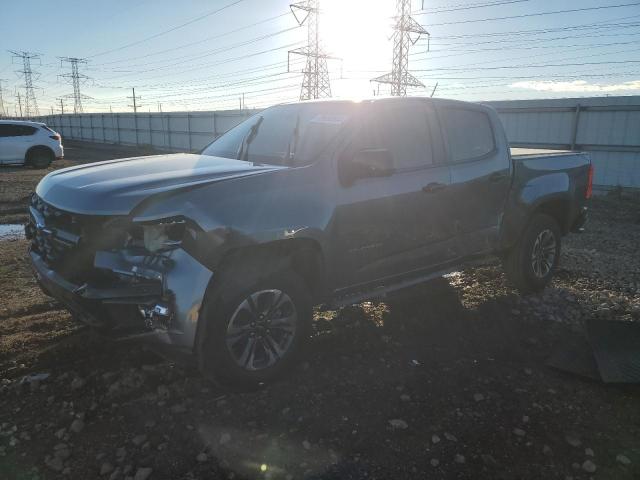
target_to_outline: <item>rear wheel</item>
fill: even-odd
[[[36,169],[41,169],[48,168],[54,159],[54,155],[52,151],[46,148],[42,147],[36,147],[29,151],[26,159],[26,163]]]
[[[212,290],[206,299],[201,318],[205,322],[199,339],[198,354],[199,366],[204,375],[224,385],[251,388],[273,380],[295,364],[309,336],[312,311],[311,300],[303,279],[293,272],[268,273],[261,279],[247,279],[241,284],[221,278],[221,288]]]
[[[539,291],[545,288],[551,279],[559,261],[561,242],[561,232],[557,223],[552,217],[542,214],[536,214],[526,228],[520,240],[508,253],[504,261],[504,270],[512,284],[523,293]]]

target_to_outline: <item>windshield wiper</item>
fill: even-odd
[[[257,120],[247,133],[243,139],[239,147],[236,157],[236,159],[241,160],[248,161],[248,154],[249,146],[254,139],[258,132],[259,128],[264,118],[260,115]]]
[[[296,118],[296,122],[290,142],[289,142],[286,156],[284,160],[286,165],[290,166],[294,164],[295,154],[299,137],[299,131],[300,115],[298,114]]]

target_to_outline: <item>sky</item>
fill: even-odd
[[[0,74],[5,111],[15,113],[18,93],[25,94],[21,60],[12,57],[10,50],[31,52],[41,55],[31,61],[39,113],[61,113],[60,98],[67,113],[73,109],[72,87],[67,76],[71,66],[58,57],[86,58],[87,62],[79,64],[84,112],[132,111],[132,87],[141,111],[217,110],[238,108],[243,93],[245,108],[261,108],[274,103],[294,101],[299,97],[304,58],[287,52],[307,44],[307,25],[299,26],[286,0],[117,0],[103,1],[59,0],[55,1],[30,0],[28,10],[19,0],[3,0],[0,21]],[[434,96],[472,101],[640,94],[640,0],[411,0],[413,17],[429,34],[417,38],[409,53],[409,69],[425,86],[410,88],[410,95],[431,95],[437,83]],[[396,0],[321,0],[320,36],[325,52],[335,58],[327,61],[333,97],[358,98],[389,94],[389,87],[369,81],[391,70],[393,46],[393,18]]]

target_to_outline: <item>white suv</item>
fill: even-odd
[[[26,121],[0,120],[0,164],[28,165],[37,168],[47,168],[53,160],[63,158],[64,153],[60,134],[52,130],[43,123]]]

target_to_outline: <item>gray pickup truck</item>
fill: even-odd
[[[345,305],[372,298],[448,273],[489,257],[501,257],[507,277],[523,293],[542,289],[549,282],[559,258],[561,236],[583,228],[593,173],[587,153],[512,154],[496,111],[478,104],[427,98],[389,98],[364,101],[317,101],[275,106],[258,113],[221,136],[198,154],[168,154],[85,164],[52,172],[41,181],[31,199],[27,237],[31,240],[30,255],[36,277],[44,291],[64,304],[81,321],[121,338],[143,338],[193,355],[205,376],[245,386],[271,380],[296,361],[310,332],[314,304]]]

